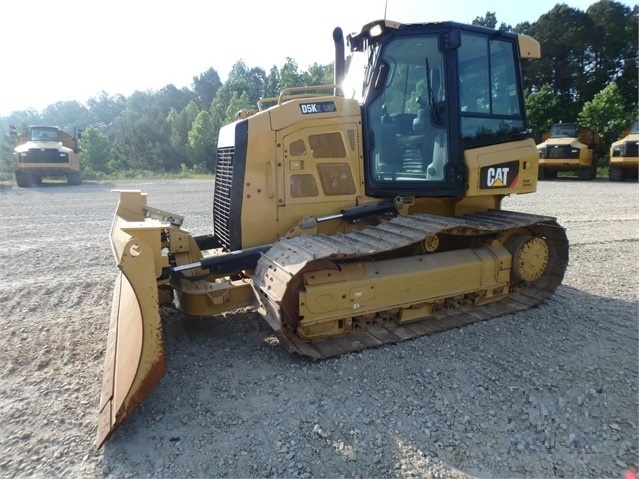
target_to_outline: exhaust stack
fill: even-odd
[[[333,32],[333,38],[335,46],[334,76],[334,83],[337,85],[341,85],[344,79],[345,73],[345,58],[344,53],[345,49],[344,44],[344,40],[342,30],[340,27],[336,27]]]

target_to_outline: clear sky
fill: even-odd
[[[12,111],[30,108],[40,110],[57,101],[76,100],[83,103],[103,92],[128,96],[136,90],[157,90],[168,84],[190,87],[194,77],[213,67],[224,81],[233,63],[241,59],[249,67],[262,67],[268,72],[273,65],[281,67],[287,57],[292,57],[303,71],[314,63],[327,64],[333,61],[332,30],[339,25],[345,33],[359,30],[364,23],[384,17],[404,23],[452,20],[467,23],[489,11],[495,13],[498,21],[514,26],[523,21],[535,21],[559,2],[585,11],[595,0],[535,0],[322,0],[318,2],[301,0],[102,0],[8,0],[0,8],[0,43],[3,53],[3,67],[0,73],[0,116],[8,116]],[[630,7],[636,2],[623,0]]]

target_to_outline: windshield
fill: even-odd
[[[463,32],[461,37],[462,43],[458,51],[459,87],[459,97],[461,124],[461,131],[463,139],[470,141],[524,131],[523,104],[516,74],[517,69],[514,43],[497,38],[493,39],[484,35]]]
[[[31,128],[31,141],[53,141],[57,142],[59,139],[58,132],[56,128]]]
[[[574,124],[559,124],[553,126],[551,130],[551,138],[575,138],[577,135],[577,126]]]
[[[633,121],[631,129],[631,134],[639,134],[639,120],[634,120],[636,121]]]

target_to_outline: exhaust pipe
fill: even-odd
[[[333,32],[333,38],[335,46],[334,76],[334,83],[337,85],[341,85],[344,79],[345,73],[345,56],[344,51],[345,51],[343,34],[341,27],[336,27]]]

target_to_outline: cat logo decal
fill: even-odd
[[[480,173],[480,189],[505,188],[511,188],[517,185],[519,178],[519,161],[511,161],[513,162],[504,163],[481,168]]]

